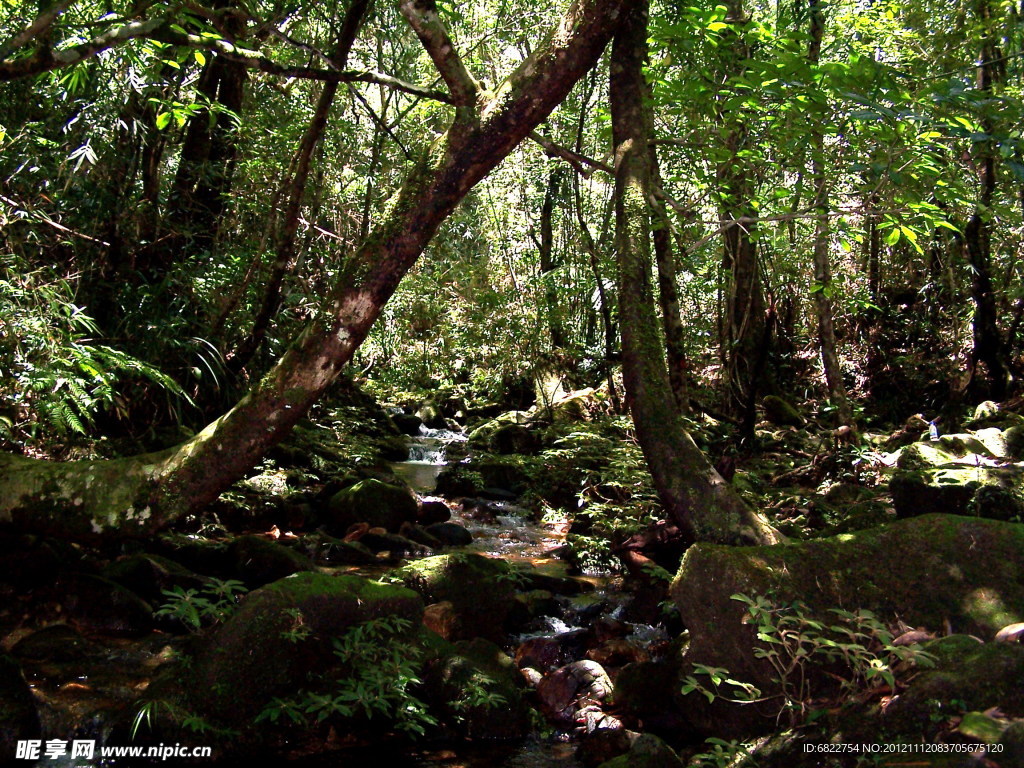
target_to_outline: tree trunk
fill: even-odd
[[[717,115],[729,159],[719,165],[715,174],[721,219],[739,221],[724,232],[722,266],[725,302],[722,345],[724,362],[724,379],[727,395],[726,408],[740,418],[742,438],[749,439],[753,437],[757,399],[762,382],[770,338],[756,239],[757,226],[757,210],[753,203],[754,183],[749,162],[743,155],[750,136],[742,115],[731,112],[719,105]],[[742,40],[741,27],[747,20],[742,0],[728,0],[726,21],[732,25],[720,48],[723,52],[721,79],[745,75],[751,50]]]
[[[822,363],[831,402],[836,408],[840,425],[853,425],[853,416],[842,375],[835,334],[831,296],[832,281],[829,254],[830,225],[829,212],[828,180],[826,175],[824,130],[822,126],[817,125],[812,128],[811,144],[812,160],[812,178],[815,189],[814,208],[817,214],[813,246],[814,278],[814,294],[818,325],[819,345]],[[809,0],[810,20],[810,40],[808,58],[815,72],[820,59],[820,51],[824,30],[824,14],[820,0]],[[822,103],[822,110],[827,109],[827,104]]]
[[[552,349],[556,353],[566,347],[566,339],[561,320],[559,297],[554,276],[550,275],[559,265],[554,256],[554,216],[555,204],[558,197],[561,178],[560,168],[552,168],[549,173],[540,219],[540,238],[538,242],[540,272],[544,285],[547,320]]]
[[[655,222],[652,239],[658,278],[658,297],[661,310],[670,385],[677,408],[681,414],[688,414],[690,410],[686,352],[677,281],[677,266],[672,243],[671,225],[665,205],[654,195],[651,199],[651,209]],[[656,145],[650,143],[649,148],[653,184],[659,189],[665,188],[660,173]]]
[[[613,41],[610,75],[610,96],[616,171],[616,238],[623,365],[627,401],[639,441],[664,510],[689,542],[706,541],[725,543],[775,543],[779,537],[760,515],[748,507],[711,465],[683,427],[670,388],[652,293],[650,246],[651,229],[650,202],[652,195],[648,126],[645,110],[647,87],[642,74],[646,56],[647,2],[637,2],[623,21]]]
[[[282,289],[286,277],[293,269],[296,250],[296,238],[302,204],[311,167],[313,154],[325,130],[330,112],[339,86],[338,82],[325,82],[323,86],[313,115],[301,141],[293,174],[288,189],[288,199],[280,220],[276,241],[276,254],[261,304],[249,333],[236,347],[228,362],[228,369],[236,375],[242,371],[259,349],[274,318],[280,308]],[[341,71],[347,67],[348,56],[371,0],[353,0],[346,14],[333,57],[334,64]]]
[[[978,170],[980,190],[978,205],[964,230],[964,239],[972,274],[971,291],[975,307],[973,322],[973,343],[970,387],[978,397],[984,395],[1000,401],[1007,395],[1008,373],[1003,357],[1003,344],[998,327],[990,264],[991,258],[990,227],[989,219],[996,185],[996,149],[994,137],[975,145],[981,155],[974,160]],[[980,21],[986,25],[982,47],[976,73],[976,88],[989,96],[998,80],[998,64],[1000,57],[989,0],[975,0],[976,12]],[[987,370],[989,384],[988,391],[980,392],[977,365],[983,362]],[[984,133],[991,137],[995,135],[996,127],[992,116],[984,116],[981,122]]]
[[[595,64],[613,33],[627,0],[579,0],[571,4],[553,34],[492,93],[477,91],[475,104],[465,102],[467,81],[451,62],[452,45],[425,40],[432,53],[449,53],[449,59],[435,58],[443,77],[462,102],[447,133],[432,143],[426,140],[413,154],[414,163],[383,222],[371,232],[341,271],[318,316],[305,328],[280,360],[232,410],[181,445],[159,453],[111,461],[55,463],[8,455],[0,456],[0,522],[13,523],[19,530],[75,537],[149,534],[184,514],[202,508],[250,470],[270,447],[280,441],[333,381],[358,348],[395,289],[445,219],[469,191],[562,101],[575,82]]]

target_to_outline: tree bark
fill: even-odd
[[[813,245],[814,281],[814,295],[818,326],[819,346],[823,368],[831,402],[835,406],[840,425],[853,425],[853,416],[842,375],[835,334],[831,296],[832,279],[829,252],[830,229],[828,183],[825,165],[825,137],[822,125],[815,125],[812,129],[811,141],[812,163],[812,178],[815,189],[814,207],[817,214]],[[820,60],[820,52],[825,23],[821,0],[809,0],[810,22],[810,39],[808,58],[815,72]]]
[[[552,349],[556,353],[566,347],[566,339],[562,324],[558,293],[555,278],[550,275],[559,265],[554,256],[554,212],[562,175],[559,168],[552,168],[549,173],[540,219],[540,237],[538,243],[540,273],[544,284],[547,320]]]
[[[742,438],[753,439],[757,399],[762,382],[770,337],[756,239],[758,211],[753,203],[754,181],[749,162],[743,155],[750,134],[742,115],[729,112],[724,106],[719,106],[717,116],[730,158],[718,166],[716,176],[720,212],[722,220],[740,220],[744,222],[729,227],[723,234],[722,267],[725,303],[722,340],[725,384],[727,395],[726,409],[740,418]],[[741,27],[747,20],[742,0],[728,0],[726,21],[731,24],[730,32],[724,36],[720,48],[723,52],[721,78],[725,80],[745,74],[751,51],[742,38]]]
[[[614,32],[627,0],[578,0],[572,3],[550,37],[493,92],[479,92],[476,105],[459,107],[448,131],[432,143],[425,139],[414,152],[414,162],[387,215],[340,270],[333,290],[316,316],[278,362],[233,409],[185,443],[159,453],[111,461],[56,463],[8,455],[0,456],[0,520],[25,531],[77,537],[149,534],[184,514],[202,508],[252,468],[268,449],[280,441],[333,381],[358,348],[399,283],[440,226],[466,194],[563,100],[570,89],[596,62]]]
[[[658,297],[661,311],[670,386],[678,409],[681,414],[690,414],[690,402],[685,341],[677,283],[677,264],[672,242],[671,226],[666,208],[660,199],[652,195],[651,208],[655,222],[652,239],[658,278]],[[656,146],[651,142],[649,149],[653,183],[656,188],[663,188]],[[648,135],[653,135],[653,127]]]
[[[637,436],[666,515],[677,524],[688,542],[705,541],[734,544],[775,543],[779,536],[756,511],[749,508],[713,467],[682,426],[669,383],[652,291],[650,250],[652,182],[645,100],[647,89],[643,74],[647,34],[647,2],[636,2],[613,39],[610,73],[610,97],[616,169],[616,238],[623,365],[627,403],[633,418]]]
[[[329,116],[339,85],[335,82],[326,82],[323,86],[312,117],[300,143],[295,169],[288,187],[288,199],[280,220],[276,242],[276,254],[260,307],[255,316],[250,332],[236,347],[228,362],[228,369],[236,374],[242,371],[259,349],[274,318],[280,308],[282,289],[286,277],[292,270],[295,258],[297,233],[302,204],[312,163],[313,154],[326,128]],[[340,70],[347,66],[348,56],[371,0],[353,0],[343,21],[333,60]]]
[[[1008,387],[1008,373],[1003,356],[1003,344],[998,327],[995,299],[991,277],[991,250],[989,217],[996,186],[996,149],[994,137],[996,128],[992,116],[984,116],[981,122],[983,130],[990,138],[975,145],[980,151],[976,161],[980,188],[978,205],[964,230],[964,239],[972,274],[971,291],[975,307],[973,322],[973,348],[971,356],[970,387],[978,396],[985,395],[1001,401],[1006,395]],[[975,8],[979,21],[986,26],[976,74],[976,86],[980,92],[990,95],[999,79],[998,63],[1001,59],[989,0],[976,0]],[[979,363],[984,363],[988,376],[988,392],[979,392],[979,379],[977,367]]]

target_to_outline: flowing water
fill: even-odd
[[[400,768],[581,768],[574,757],[575,745],[562,739],[547,741],[531,738],[519,742],[461,743],[452,747],[401,748],[385,745],[323,753],[289,762],[300,768],[352,768],[383,764]],[[465,526],[474,536],[474,543],[466,549],[509,560],[527,561],[551,575],[565,575],[566,566],[552,551],[564,543],[565,523],[540,525],[530,520],[528,511],[510,502],[477,501],[460,505],[454,503],[452,520]],[[442,500],[428,495],[435,489],[437,477],[446,462],[446,451],[451,444],[465,441],[465,437],[458,433],[421,427],[421,434],[410,439],[409,459],[393,464],[394,469],[422,498]],[[570,599],[565,618],[547,617],[543,625],[514,639],[517,643],[531,637],[581,633],[597,613],[613,617],[620,612],[622,595],[615,590],[606,590],[605,580],[595,579],[597,591]],[[58,766],[111,766],[131,768],[127,760],[61,760],[43,759],[37,765]],[[632,625],[637,640],[651,640],[643,634],[657,631],[642,625]],[[107,734],[90,734],[101,743]],[[212,768],[220,763],[201,761]],[[194,743],[201,744],[201,736]]]
[[[453,443],[466,441],[466,437],[460,433],[443,430],[434,430],[421,425],[419,435],[409,439],[409,455],[406,461],[393,463],[392,466],[396,474],[406,481],[419,495],[433,491],[437,477],[446,462],[447,447]]]

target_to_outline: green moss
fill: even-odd
[[[427,603],[450,601],[459,619],[460,628],[456,633],[456,639],[480,637],[496,640],[504,640],[504,622],[514,599],[514,575],[505,561],[474,554],[452,554],[422,559],[391,572],[387,579],[399,582],[421,594]]]

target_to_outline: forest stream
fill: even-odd
[[[568,592],[562,596],[543,593],[540,601],[548,604],[531,619],[521,621],[516,633],[504,636],[510,654],[529,646],[550,655],[554,649],[563,662],[581,659],[595,644],[592,626],[602,626],[643,659],[654,646],[666,647],[668,636],[662,628],[622,620],[629,597],[621,591],[621,578],[598,572],[568,576],[569,566],[559,555],[565,544],[566,520],[534,523],[528,510],[507,499],[445,499],[433,494],[439,473],[448,465],[446,454],[449,445],[464,447],[466,436],[459,432],[421,427],[418,434],[408,438],[408,459],[391,462],[390,469],[418,495],[420,503],[446,504],[452,508],[451,523],[466,528],[473,542],[453,550],[477,554],[527,568],[541,584]],[[6,641],[21,661],[23,672],[38,703],[43,737],[95,740],[96,747],[132,743],[126,732],[126,717],[138,709],[139,697],[158,679],[160,667],[190,651],[192,639],[178,636],[180,625],[157,622],[156,632],[146,633],[115,616],[113,629],[105,636],[95,632],[78,632],[60,619],[65,607],[53,602],[54,624],[35,632],[24,631]],[[388,765],[422,768],[441,766],[473,768],[576,768],[574,725],[540,730],[525,738],[452,742],[436,746],[397,747],[386,743],[304,756],[293,755],[295,765],[315,768],[339,765],[379,764],[386,755]],[[135,758],[75,758],[59,756],[39,760],[39,766],[127,766],[140,764]],[[326,570],[378,579],[389,570],[382,565],[353,565]],[[131,732],[150,724],[148,714],[132,722]],[[205,760],[202,765],[232,765],[236,763]],[[487,631],[493,638],[501,634],[500,626]],[[192,740],[199,745],[204,741],[201,731]],[[492,716],[500,719],[506,714],[497,709]]]

